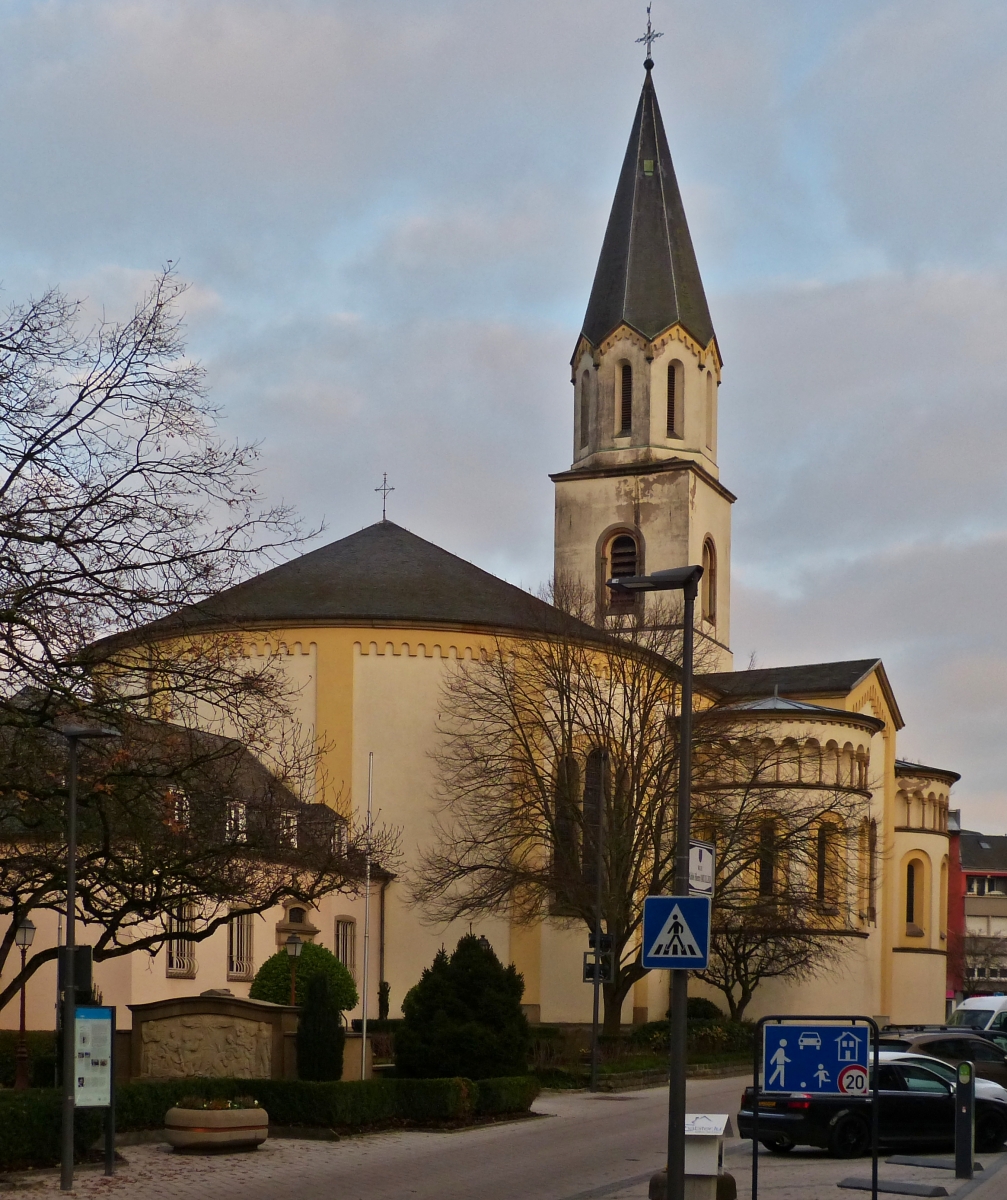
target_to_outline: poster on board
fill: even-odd
[[[113,1008],[88,1006],[76,1008],[75,1033],[76,1051],[74,1096],[76,1107],[108,1107],[111,1103],[112,1075]]]

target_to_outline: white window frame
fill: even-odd
[[[242,801],[228,801],[226,809],[225,826],[226,839],[239,843],[245,843],[247,839],[247,807]]]
[[[334,930],[334,952],[336,957],[349,971],[356,980],[356,920],[348,916],[340,916],[335,919]]]

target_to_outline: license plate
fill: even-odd
[[[759,1108],[775,1108],[777,1103],[773,1100],[759,1100]]]

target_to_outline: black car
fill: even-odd
[[[835,1157],[850,1158],[868,1154],[871,1144],[871,1098],[793,1092],[760,1096],[758,1140],[771,1151],[785,1153],[798,1144],[825,1148]],[[923,1065],[905,1062],[881,1064],[879,1076],[879,1139],[884,1145],[954,1144],[954,1086]],[[976,1148],[986,1154],[1000,1149],[1007,1137],[1007,1102],[976,1097]],[[752,1087],[743,1093],[738,1130],[742,1138],[753,1137]]]

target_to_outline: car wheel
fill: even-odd
[[[830,1155],[839,1158],[850,1158],[859,1157],[867,1153],[870,1145],[870,1132],[866,1123],[858,1116],[849,1114],[840,1118],[830,1130],[828,1148]]]
[[[1007,1120],[997,1112],[985,1112],[977,1114],[975,1130],[975,1141],[976,1149],[983,1153],[991,1153],[1000,1150],[1007,1139]]]
[[[761,1144],[772,1153],[781,1154],[788,1153],[794,1149],[795,1143],[787,1137],[781,1136],[774,1138],[762,1139]]]

